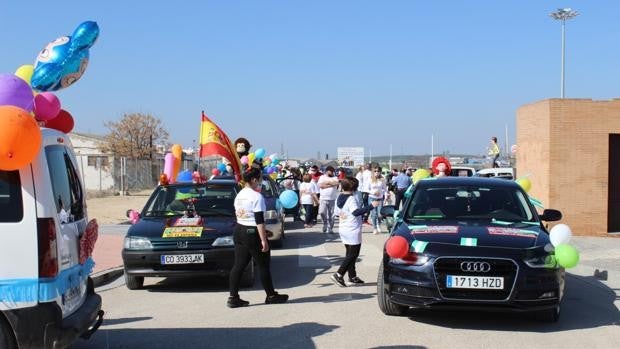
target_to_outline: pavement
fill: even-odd
[[[606,282],[611,289],[620,289],[620,234],[608,237],[573,236],[570,243],[576,247],[580,253],[580,262],[576,267],[568,270],[570,273],[585,277],[591,277]],[[96,287],[104,285],[123,275],[121,251],[123,246],[123,239],[130,225],[124,224],[116,225],[100,225],[99,236],[93,252],[93,258],[96,264],[91,275]],[[371,226],[364,225],[364,232],[372,232]]]

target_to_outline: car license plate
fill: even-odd
[[[504,288],[504,277],[494,277],[472,276],[447,275],[446,286],[448,288],[455,288],[478,289],[495,289],[500,290]]]
[[[197,264],[204,263],[204,254],[184,254],[182,255],[161,255],[160,257],[162,265],[177,264]]]

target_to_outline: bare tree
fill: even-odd
[[[111,132],[103,137],[106,141],[102,146],[103,151],[112,153],[116,155],[123,156],[135,159],[152,159],[158,144],[167,146],[168,132],[162,127],[160,119],[148,114],[136,113],[124,114],[119,122],[111,121],[104,122],[104,126]]]

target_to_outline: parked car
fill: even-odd
[[[227,277],[234,263],[233,229],[236,223],[234,199],[240,188],[237,182],[232,178],[216,178],[203,183],[179,183],[168,185],[158,185],[139,214],[139,221],[131,226],[125,238],[122,254],[126,285],[130,289],[138,289],[143,287],[144,277],[187,277],[205,275],[213,275]],[[254,265],[250,262],[242,277],[241,286],[251,286],[254,282]]]
[[[461,166],[452,166],[450,176],[454,176],[469,177],[473,176],[477,173],[476,172],[475,168],[471,167]]]
[[[555,263],[552,246],[543,222],[561,220],[561,212],[547,208],[540,217],[523,190],[513,181],[471,177],[444,177],[433,180],[421,180],[412,189],[412,194],[397,217],[397,221],[386,244],[394,243],[402,237],[411,248],[400,258],[393,258],[384,250],[377,283],[379,307],[386,315],[402,315],[409,307],[439,309],[462,309],[537,312],[546,320],[557,321],[560,314],[560,305],[564,291],[565,271]],[[382,215],[394,215],[394,206],[385,206]]]
[[[90,234],[97,230],[86,229],[88,220],[83,187],[72,145],[67,135],[57,131],[43,128],[41,149],[35,159],[25,167],[10,171],[0,170],[0,348],[63,348],[69,346],[79,337],[88,338],[97,330],[103,319],[101,297],[95,293],[92,281],[89,276],[94,264],[86,251],[85,236],[92,238]]]
[[[263,179],[261,193],[265,199],[266,206],[265,219],[265,226],[268,232],[268,238],[272,247],[282,247],[285,235],[284,224],[285,216],[284,209],[279,205],[278,200],[280,193],[280,189],[276,182],[267,175],[263,175]]]
[[[516,178],[515,169],[511,167],[501,167],[499,168],[490,168],[482,169],[476,172],[475,176],[480,177],[493,177],[512,180]]]

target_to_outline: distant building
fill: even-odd
[[[103,153],[99,149],[101,144],[106,141],[102,136],[77,133],[74,132],[69,134],[72,143],[74,148],[78,165],[80,169],[83,184],[86,190],[98,190],[102,191],[114,189],[115,184],[113,173],[113,165],[114,157],[110,154]]]
[[[516,151],[518,176],[528,176],[532,183],[531,196],[541,201],[545,207],[559,209],[563,215],[562,223],[569,225],[575,235],[606,235],[612,232],[620,232],[620,99],[605,101],[594,101],[590,99],[548,99],[519,107],[517,111],[516,121],[518,150]]]

